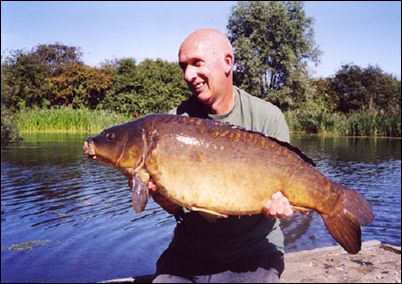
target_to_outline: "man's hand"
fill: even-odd
[[[281,195],[283,194],[279,191],[272,195],[271,199],[266,202],[263,209],[263,213],[266,217],[271,218],[282,218],[290,216],[294,213],[289,203],[289,201],[285,196]]]
[[[155,202],[159,204],[164,210],[171,214],[174,214],[178,212],[180,208],[180,206],[172,202],[165,197],[160,193],[158,192],[156,184],[151,180],[150,180],[148,184],[148,189],[150,194],[153,198]]]

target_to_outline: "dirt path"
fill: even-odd
[[[380,283],[401,283],[401,248],[379,243],[381,242],[374,240],[363,243],[362,249],[358,254],[354,255],[347,254],[340,246],[329,247],[311,250],[285,254],[285,270],[281,278],[281,282],[286,283],[350,283],[363,282]]]

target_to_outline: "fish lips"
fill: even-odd
[[[84,154],[91,158],[96,159],[96,155],[94,146],[92,141],[85,141],[83,147]]]

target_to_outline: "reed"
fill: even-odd
[[[290,111],[285,113],[285,114],[291,133],[319,134],[326,135],[364,136],[376,136],[399,137],[401,136],[401,113],[386,113],[375,111],[368,111],[366,112],[360,111],[348,114],[338,113],[308,113],[300,111]]]
[[[355,136],[378,136],[401,137],[401,114],[399,113],[391,114],[393,113],[383,113],[375,111],[364,112],[360,111],[361,112],[355,112],[349,115],[344,117],[340,116],[335,126],[335,131],[340,133],[344,135]]]
[[[105,110],[74,109],[70,107],[59,107],[61,108],[43,109],[26,109],[19,112],[17,116],[17,126],[22,132],[45,131],[57,131],[80,132],[87,132],[94,133],[104,129],[105,128],[131,120],[133,119],[128,116]]]
[[[310,113],[299,111],[288,111],[285,114],[291,133],[321,134],[326,135],[367,136],[376,136],[401,137],[401,114],[383,113],[375,111],[364,112],[360,111],[349,114],[320,112]],[[18,129],[23,132],[46,131],[59,131],[96,133],[108,127],[128,121],[132,120],[133,117],[105,110],[72,109],[71,107],[59,107],[61,108],[43,109],[26,109],[19,112],[16,117],[16,124]]]

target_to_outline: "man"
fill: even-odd
[[[278,192],[271,197],[267,196],[267,201],[263,209],[263,214],[248,216],[233,216],[218,219],[201,213],[189,211],[170,202],[160,194],[154,184],[150,183],[150,191],[155,201],[170,213],[175,215],[177,222],[173,239],[158,261],[155,282],[239,282],[278,282],[284,267],[283,256],[284,241],[278,218],[293,215],[288,199]],[[289,142],[289,130],[283,115],[278,108],[251,95],[233,86],[233,71],[234,57],[231,44],[224,34],[214,29],[199,29],[188,36],[180,46],[179,55],[179,63],[183,71],[184,77],[193,95],[170,113],[205,118],[228,122],[284,141]]]

